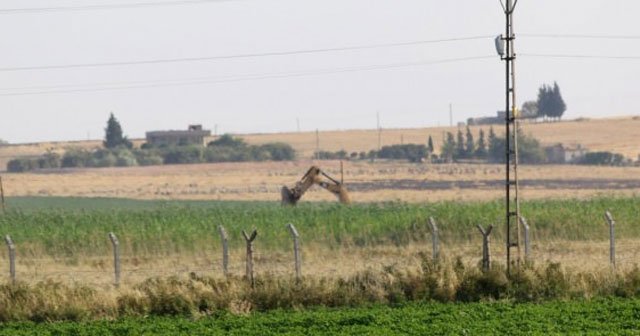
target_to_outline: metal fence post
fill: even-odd
[[[491,260],[490,253],[490,238],[489,236],[493,228],[493,224],[489,226],[486,231],[478,224],[477,226],[479,230],[483,237],[483,249],[482,256],[483,254],[482,263],[482,267],[483,271],[488,271],[490,268],[491,263],[490,258]]]
[[[7,245],[9,254],[9,267],[10,277],[13,284],[15,284],[16,280],[15,259],[16,255],[15,254],[15,246],[10,236],[6,234],[5,239],[5,241]]]
[[[3,214],[6,211],[5,202],[4,190],[3,185],[2,176],[0,176],[0,200]]]
[[[429,223],[431,228],[432,236],[432,256],[434,261],[438,261],[439,259],[439,231],[437,227],[436,223],[433,217],[429,217]]]
[[[615,222],[610,212],[606,210],[605,214],[605,218],[607,221],[609,225],[610,243],[610,263],[613,268],[617,267],[616,266],[615,253]]]
[[[255,285],[253,269],[253,242],[257,235],[257,231],[255,228],[251,234],[252,235],[248,235],[243,229],[242,233],[245,239],[246,243],[246,278],[250,281],[252,289]]]
[[[218,229],[222,244],[222,265],[223,273],[225,277],[228,277],[228,262],[229,258],[228,251],[228,238],[227,233],[223,226],[219,224]]]
[[[301,255],[299,243],[299,234],[295,227],[294,228],[293,224],[289,223],[287,226],[292,236],[293,241],[294,253],[295,271],[296,275],[296,279],[299,281],[301,278]]]
[[[524,237],[525,257],[525,261],[530,261],[530,235],[529,237],[530,228],[526,220],[523,216],[519,216],[520,223],[522,226],[524,230]]]
[[[108,235],[113,247],[114,261],[115,284],[116,287],[119,287],[120,283],[120,261],[119,246],[119,242],[116,236],[112,231]]]

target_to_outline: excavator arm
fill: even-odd
[[[315,166],[311,166],[301,180],[297,182],[293,188],[283,186],[281,190],[282,204],[285,205],[296,205],[306,191],[314,185],[318,185],[334,194],[342,204],[350,204],[350,199],[346,189],[342,183],[334,179]]]

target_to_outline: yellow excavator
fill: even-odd
[[[317,185],[327,190],[335,195],[342,204],[348,204],[351,202],[347,190],[342,182],[336,180],[322,171],[321,169],[316,166],[311,166],[301,180],[297,182],[293,188],[283,186],[281,190],[282,201],[282,205],[296,205],[305,192],[314,185]]]

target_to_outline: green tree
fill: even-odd
[[[445,160],[449,162],[453,161],[454,156],[456,149],[456,142],[454,136],[451,132],[447,132],[445,141],[444,142],[441,149],[441,157]]]
[[[462,131],[459,129],[457,133],[457,137],[456,150],[454,157],[454,159],[465,158],[466,156],[465,140]]]
[[[434,146],[432,137],[430,134],[428,140],[427,145],[427,149],[429,154],[433,154],[434,150]]]
[[[485,139],[485,135],[484,130],[480,129],[479,134],[479,136],[476,150],[475,151],[475,157],[479,159],[485,159],[487,156],[487,145]],[[494,136],[495,138],[495,133]]]
[[[210,147],[217,146],[235,148],[243,148],[247,147],[247,145],[242,138],[236,138],[229,134],[224,134],[217,139],[208,143],[209,148]]]
[[[553,87],[545,84],[540,87],[538,93],[537,107],[539,116],[546,118],[556,119],[560,120],[566,109],[566,105],[562,97],[558,84],[555,81]]]
[[[536,119],[540,117],[538,109],[538,102],[536,101],[528,101],[522,104],[521,111],[520,117],[524,119]]]
[[[469,126],[467,126],[466,131],[466,138],[465,153],[465,157],[470,158],[474,155],[476,148],[473,135],[470,130]]]
[[[103,142],[104,147],[111,149],[121,146],[132,148],[132,144],[127,138],[123,136],[122,128],[118,120],[115,118],[112,112],[107,122],[107,126],[105,129],[105,139]]]

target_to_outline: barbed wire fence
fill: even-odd
[[[14,242],[10,235],[5,236],[7,251],[2,264],[6,265],[8,272],[1,272],[0,278],[11,283],[20,282],[58,281],[86,285],[118,287],[122,284],[135,284],[153,277],[184,277],[196,275],[226,278],[232,276],[244,277],[251,283],[255,274],[262,275],[289,276],[299,281],[304,278],[302,236],[292,223],[282,226],[291,235],[291,244],[286,253],[268,250],[262,251],[254,249],[253,242],[259,243],[257,230],[245,235],[247,246],[245,253],[237,249],[230,253],[228,245],[229,238],[224,227],[218,225],[218,235],[221,242],[219,249],[204,251],[200,258],[191,258],[186,262],[179,256],[153,258],[146,256],[140,261],[139,256],[122,254],[117,233],[111,232],[106,234],[111,244],[113,255],[97,256],[68,257],[20,258],[20,242]],[[529,225],[524,217],[519,220],[525,231],[524,262],[556,262],[566,265],[589,265],[597,267],[610,267],[613,271],[636,265],[640,257],[640,244],[634,239],[616,239],[614,217],[608,210],[603,217],[603,226],[609,229],[609,241],[590,241],[572,245],[564,241],[545,241],[544,246],[537,245],[529,235]],[[499,243],[490,246],[489,239],[490,231],[483,228],[482,237],[477,232],[466,241],[452,241],[441,235],[442,228],[432,216],[422,225],[419,241],[420,248],[415,257],[427,255],[436,262],[453,257],[464,258],[467,263],[481,266],[485,270],[489,269],[491,255],[502,255],[505,247]],[[324,270],[328,273],[336,273],[337,264],[348,270],[362,270],[373,264],[380,263],[375,252],[362,255],[349,255],[334,259],[336,264]],[[318,268],[312,259],[304,264],[306,269],[311,269],[313,274],[318,274]],[[407,254],[399,252],[396,257],[407,258]]]

